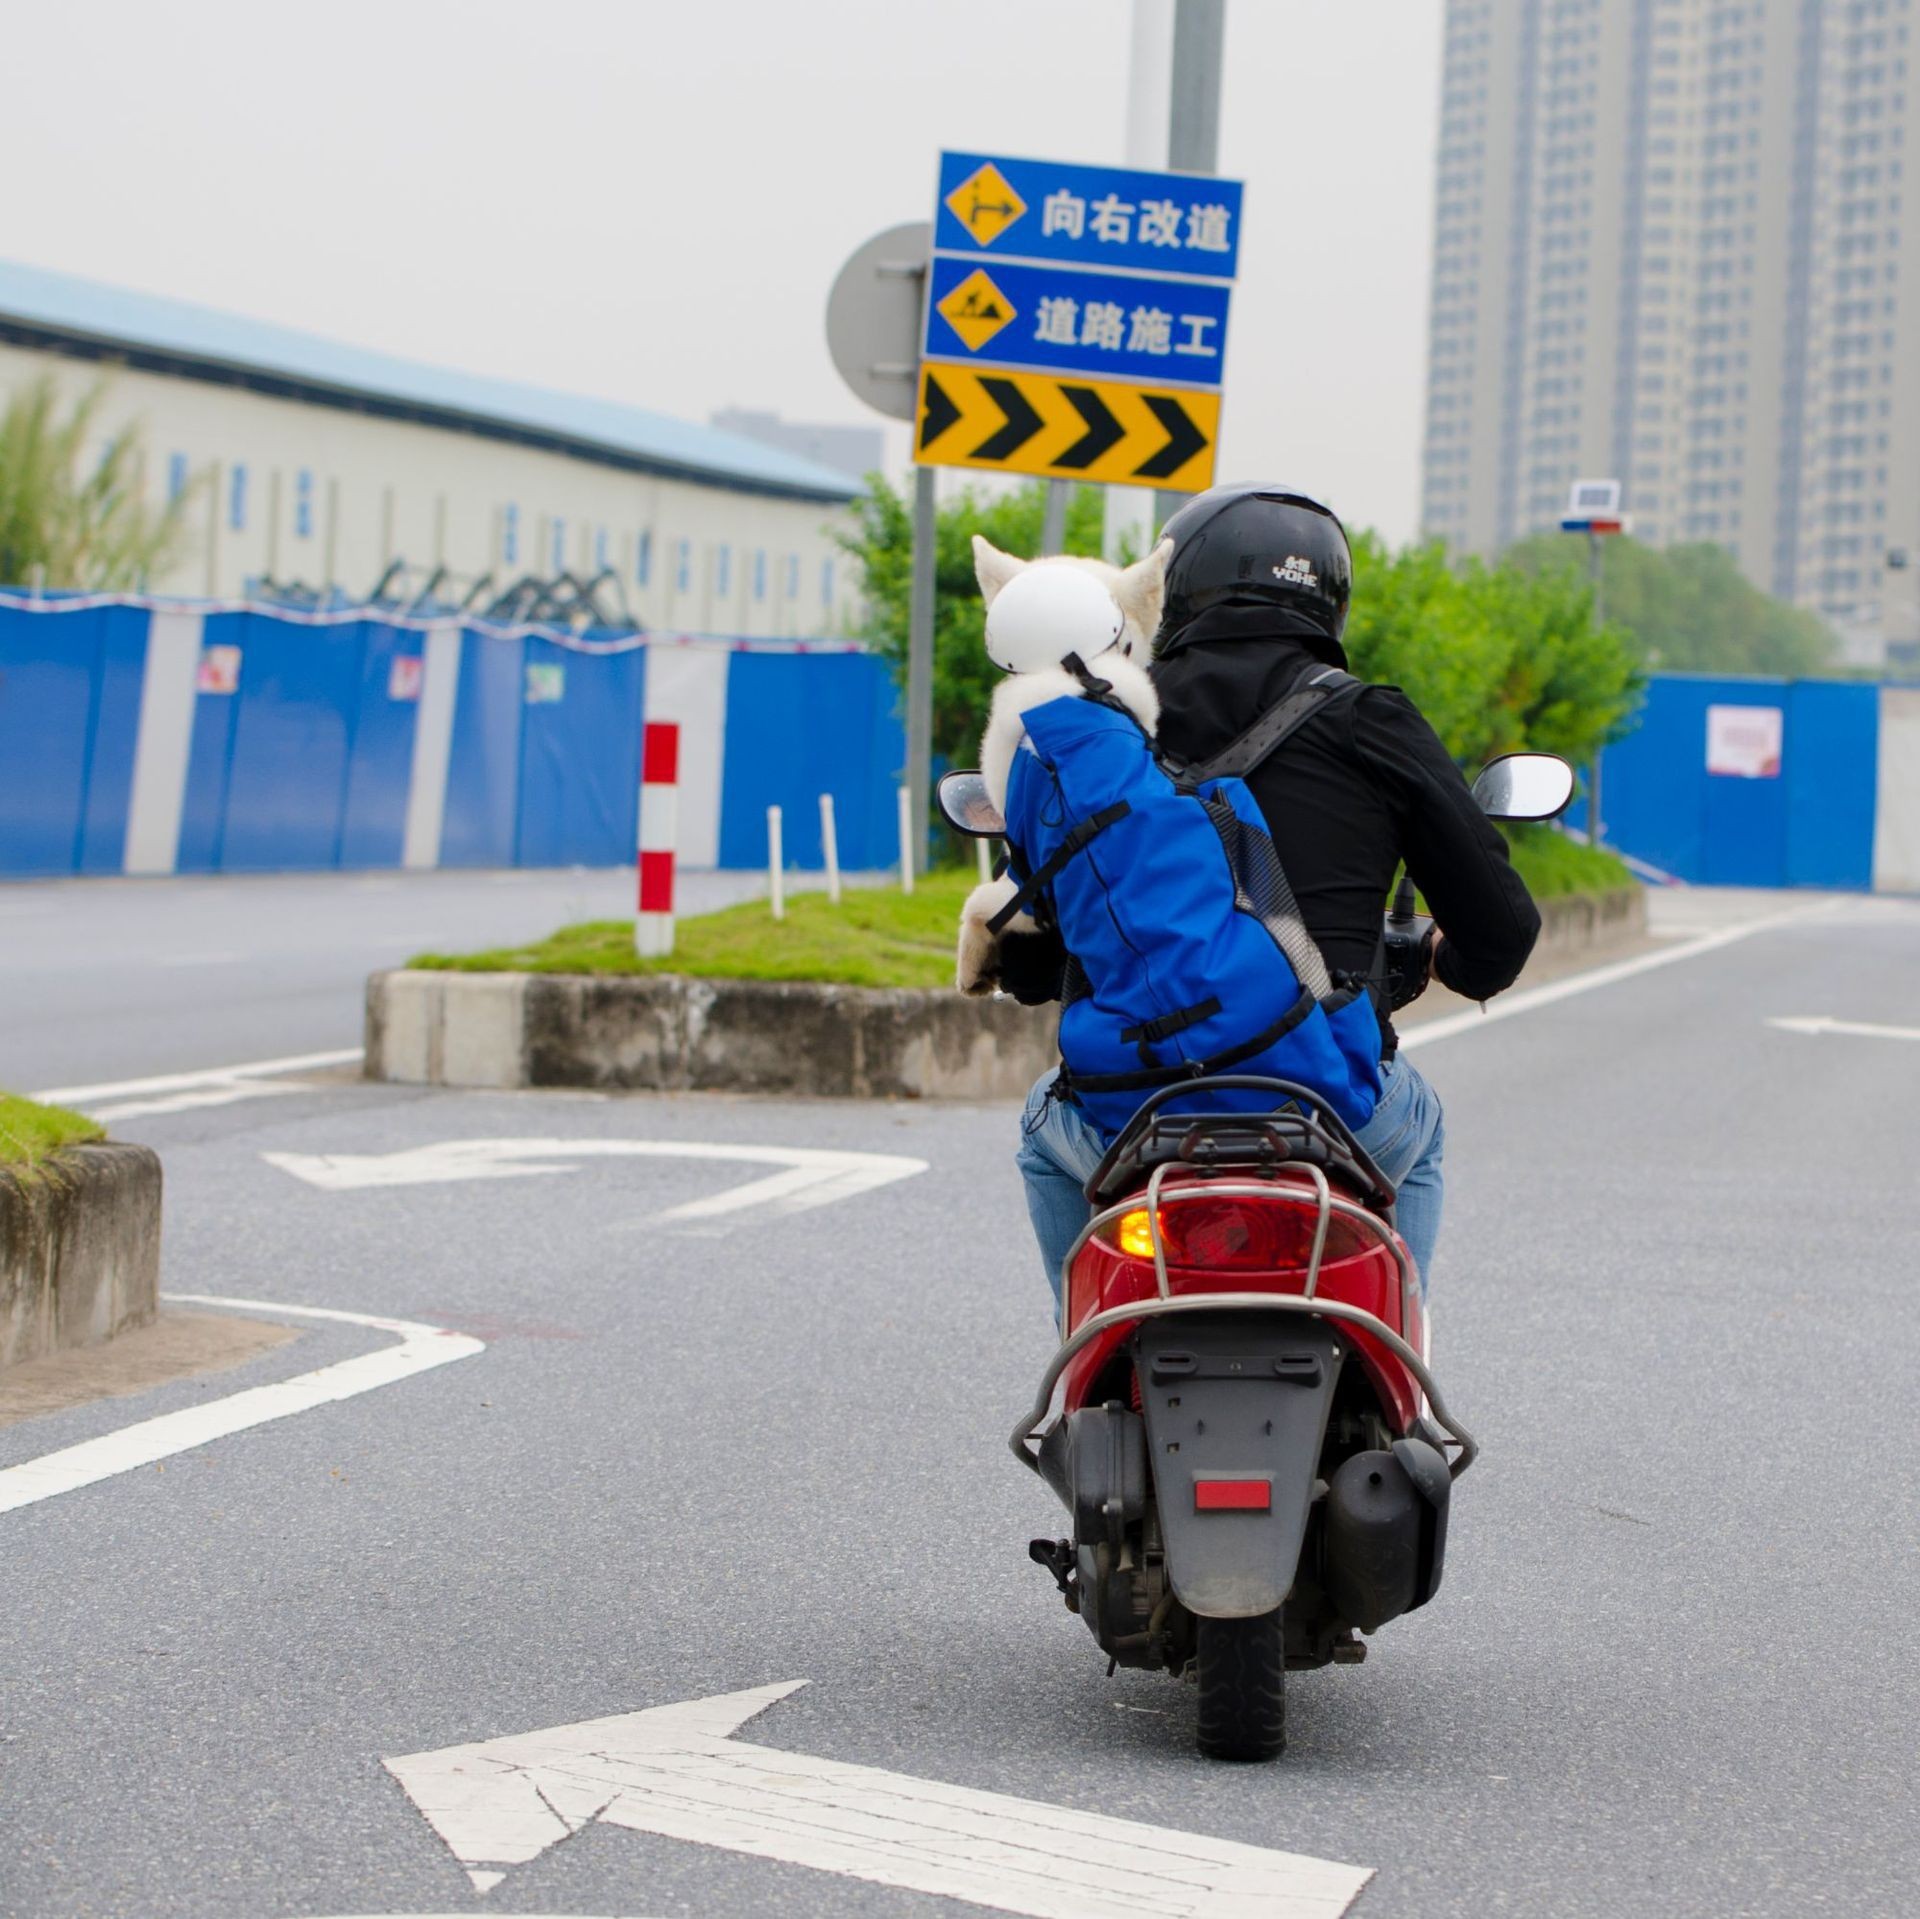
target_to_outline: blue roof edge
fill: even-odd
[[[0,259],[0,338],[27,345],[55,344],[144,370],[241,386],[320,404],[343,405],[543,448],[639,471],[781,497],[840,504],[857,497],[860,485],[838,471],[732,433],[640,409],[411,361],[194,304]]]

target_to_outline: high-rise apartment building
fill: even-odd
[[[1427,531],[1483,555],[1557,522],[1575,477],[1619,477],[1637,535],[1659,545],[1708,540],[1726,547],[1752,581],[1829,619],[1854,659],[1920,658],[1920,228],[1903,205],[1909,130],[1920,131],[1912,65],[1920,0],[1448,0],[1436,197],[1423,512]]]

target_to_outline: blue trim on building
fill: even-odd
[[[755,493],[837,503],[855,498],[859,488],[845,474],[737,435],[627,406],[417,363],[328,340],[298,330],[12,262],[0,261],[0,342],[441,428],[558,452],[593,462]]]

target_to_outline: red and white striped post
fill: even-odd
[[[643,725],[642,763],[638,826],[638,899],[635,926],[635,951],[641,957],[662,957],[672,953],[674,941],[674,896],[679,728],[675,722],[648,722]]]

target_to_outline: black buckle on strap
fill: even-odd
[[[1099,834],[1132,812],[1129,802],[1119,801],[1091,815],[1069,831],[1052,854],[1025,879],[1012,899],[987,922],[989,932],[997,936],[1024,907],[1049,884],[1060,871]]]
[[[1224,1072],[1266,1050],[1309,1017],[1318,1004],[1309,990],[1303,988],[1297,1000],[1277,1022],[1250,1040],[1201,1061],[1162,1066],[1133,1073],[1098,1075],[1075,1074],[1072,1084],[1075,1091],[1095,1093],[1145,1091],[1167,1086],[1186,1079],[1206,1077]]]
[[[1221,1012],[1223,1008],[1218,996],[1211,997],[1180,1010],[1122,1030],[1120,1037],[1123,1042],[1137,1044],[1142,1065],[1151,1068],[1159,1065],[1152,1050],[1155,1045]]]

